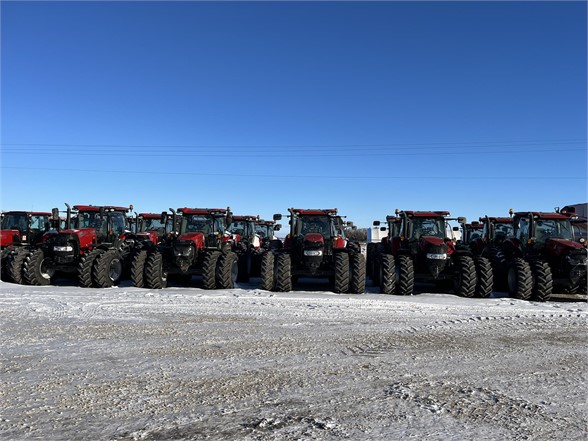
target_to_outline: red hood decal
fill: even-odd
[[[187,233],[181,234],[178,238],[178,240],[186,240],[193,241],[195,242],[200,240],[200,241],[204,240],[204,233],[200,232],[189,232],[191,233]]]
[[[576,249],[584,249],[583,245],[577,242],[571,240],[554,238],[546,240],[546,247],[548,252],[557,255],[561,254],[567,250]]]
[[[423,245],[435,245],[437,246],[445,244],[445,243],[444,239],[434,236],[421,236],[419,240],[422,246]]]
[[[323,244],[324,244],[324,238],[321,234],[315,233],[309,233],[304,236],[304,240],[307,242],[317,242]]]

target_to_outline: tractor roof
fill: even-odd
[[[111,206],[104,206],[82,205],[75,205],[73,208],[76,210],[80,211],[95,212],[99,212],[101,208],[103,208],[107,211],[120,211],[127,212],[131,209],[129,207]]]
[[[523,216],[528,216],[530,213],[534,218],[549,219],[567,219],[571,218],[567,215],[559,214],[560,213],[546,212],[516,212],[515,215],[520,217]]]
[[[408,216],[419,217],[438,217],[442,216],[442,217],[451,215],[449,211],[403,211],[400,213],[404,213]]]
[[[248,215],[234,215],[233,218],[234,221],[254,221],[258,220],[258,216]]]
[[[186,215],[194,214],[199,215],[223,215],[223,216],[227,213],[227,209],[217,208],[189,208],[186,207],[182,208],[178,208],[176,211]]]
[[[41,215],[46,215],[50,216],[52,214],[48,212],[36,212],[24,211],[14,210],[12,211],[4,211],[3,210],[2,215],[10,214],[14,214]]]
[[[275,221],[271,220],[267,220],[259,219],[255,221],[256,224],[261,225],[269,225],[271,226],[275,224]]]
[[[336,208],[328,209],[307,209],[294,208],[290,209],[296,214],[299,215],[324,215],[333,216],[337,215],[337,210]]]
[[[491,223],[512,223],[512,218],[508,217],[494,217],[488,216],[488,220],[489,219]],[[480,222],[484,222],[485,221],[485,217],[480,217],[479,220]]]
[[[161,213],[139,213],[139,215],[138,216],[143,218],[150,219],[160,219],[162,215]]]
[[[483,224],[474,224],[468,223],[464,225],[466,226],[465,227],[469,229],[483,229]]]
[[[386,216],[386,220],[387,222],[391,222],[400,221],[401,219],[401,218],[397,216],[388,215]]]

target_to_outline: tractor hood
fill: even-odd
[[[445,240],[435,236],[421,236],[419,240],[419,247],[423,250],[429,247],[434,246],[445,246]]]
[[[315,233],[309,233],[304,236],[304,241],[305,245],[316,246],[323,246],[324,244],[324,238],[321,234]]]
[[[570,250],[584,249],[583,245],[577,242],[571,240],[554,238],[546,240],[546,248],[547,252],[551,255],[560,256],[564,254]]]
[[[97,235],[95,228],[83,228],[81,229],[76,229],[62,230],[59,232],[59,236],[64,237],[70,236],[74,236],[78,238],[81,249],[87,247],[93,243],[96,243]]]
[[[16,242],[20,242],[20,231],[18,230],[2,230],[0,233],[0,245],[3,247],[12,245]]]
[[[150,232],[145,232],[137,233],[136,235],[139,240],[150,241],[155,244],[157,244],[158,240],[158,235],[156,231],[148,231]]]
[[[198,249],[199,248],[203,246],[204,246],[205,238],[205,237],[204,233],[200,232],[191,232],[189,233],[185,233],[180,235],[178,238],[179,241],[190,241],[195,243]]]

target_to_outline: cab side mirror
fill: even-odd
[[[378,226],[380,225],[380,221],[376,220],[377,221],[373,221],[373,226]]]
[[[275,225],[274,226],[274,231],[279,231],[281,229],[282,225],[281,224],[277,224]]]
[[[57,221],[59,220],[59,209],[57,208],[53,208],[51,212],[52,214],[52,220]]]
[[[280,214],[274,214],[273,216],[273,220],[276,221],[280,220],[282,219],[282,215]]]

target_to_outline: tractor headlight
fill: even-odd
[[[426,256],[428,259],[439,260],[446,260],[447,258],[447,254],[443,253],[442,254],[432,253],[427,253]]]
[[[73,252],[74,250],[72,246],[54,246],[54,248],[53,248],[55,252]]]
[[[305,250],[304,253],[305,256],[321,256],[323,255],[323,251],[321,250]]]

